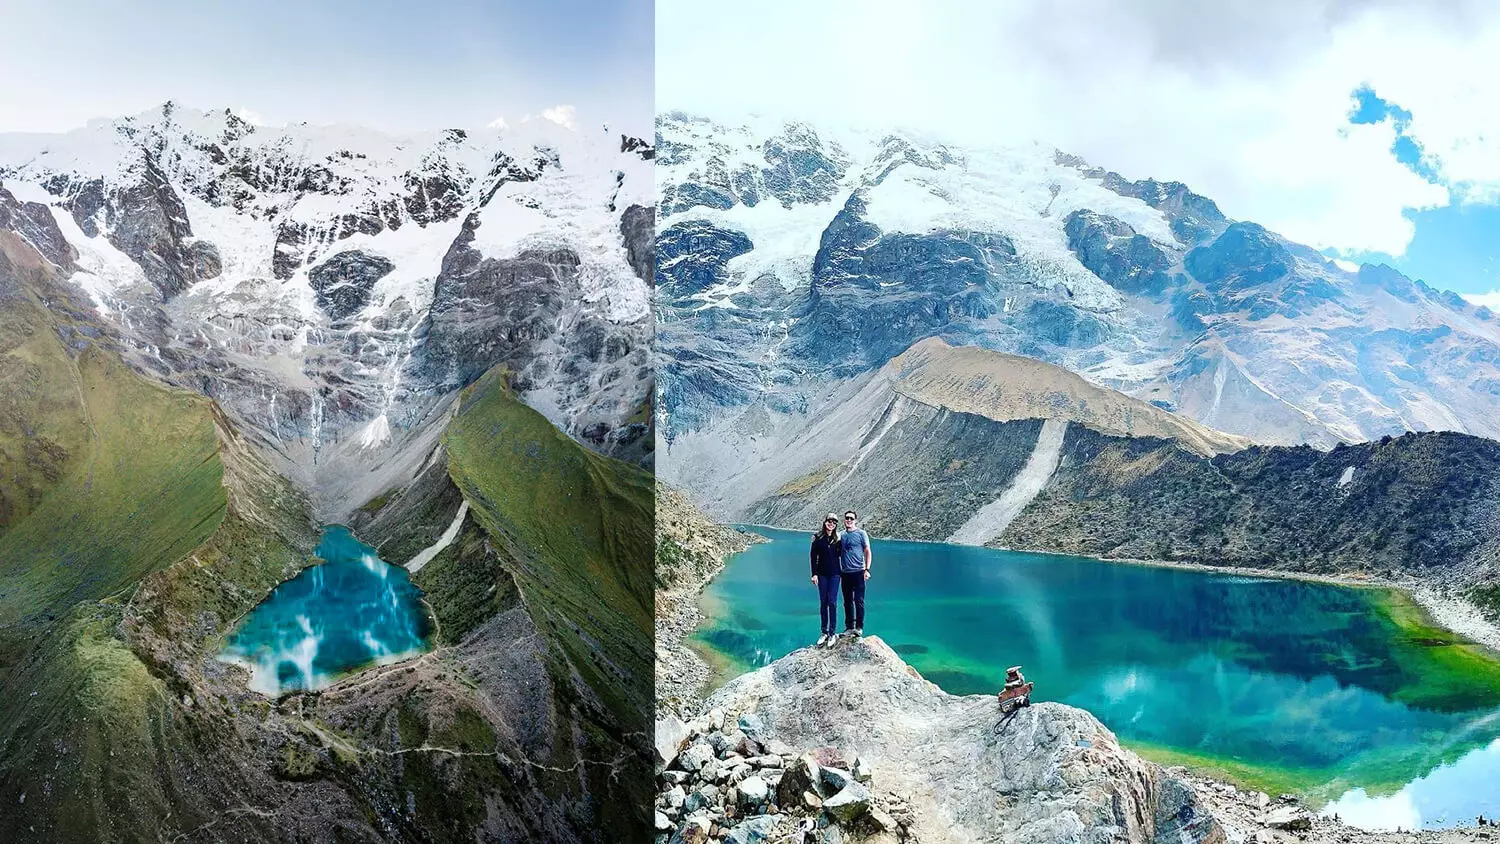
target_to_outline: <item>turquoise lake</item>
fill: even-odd
[[[1164,763],[1184,764],[1272,792],[1294,791],[1348,821],[1372,829],[1473,825],[1477,816],[1500,817],[1500,662],[1473,646],[1411,621],[1422,617],[1404,597],[1385,591],[942,544],[876,540],[867,597],[866,635],[880,636],[927,678],[953,694],[994,693],[1002,686],[1005,667],[1021,663],[1039,698],[1089,709],[1135,750]],[[748,670],[812,643],[818,636],[817,594],[808,577],[808,533],[748,528],[773,540],[735,556],[702,597],[709,620],[693,635],[696,644],[717,655],[725,673]]]
[[[252,673],[250,688],[271,696],[299,690],[319,690],[355,670],[405,659],[428,649],[432,623],[417,589],[404,569],[382,561],[373,548],[359,541],[344,526],[327,527],[314,554],[325,562],[306,569],[278,587],[243,619],[229,637],[219,659],[247,666]]]

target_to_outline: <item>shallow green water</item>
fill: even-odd
[[[1438,826],[1472,823],[1477,814],[1500,814],[1500,663],[1424,623],[1395,593],[932,543],[877,541],[867,597],[866,634],[880,636],[926,677],[952,693],[995,693],[1008,665],[1022,664],[1039,697],[1089,709],[1125,741],[1154,758],[1198,766],[1272,791],[1295,790],[1365,827]],[[817,591],[807,580],[807,534],[754,528],[774,540],[737,555],[703,596],[710,619],[694,638],[743,667],[759,666],[817,639]]]
[[[342,525],[326,528],[315,554],[325,562],[309,568],[276,588],[230,635],[219,658],[245,665],[252,670],[251,688],[273,696],[296,690],[318,690],[357,669],[398,661],[427,649],[431,623],[416,586],[412,584],[405,570],[380,560],[374,549],[358,540]]]

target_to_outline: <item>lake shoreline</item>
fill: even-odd
[[[1313,583],[1358,588],[1393,589],[1411,599],[1440,626],[1482,647],[1500,660],[1500,625],[1487,619],[1476,605],[1464,598],[1446,593],[1436,586],[1414,577],[1392,579],[1358,575],[1333,575],[1232,565],[1222,566],[1191,562],[1112,557],[1096,557],[1036,548],[988,545],[972,546],[1019,553],[1046,554],[1102,561],[1108,563]],[[953,544],[941,541],[892,537],[879,537],[884,540],[944,545]],[[772,525],[741,523],[746,527],[795,532],[796,529]]]
[[[1296,840],[1316,844],[1373,844],[1377,842],[1401,842],[1405,844],[1452,844],[1486,839],[1493,833],[1475,825],[1477,818],[1468,818],[1465,825],[1436,829],[1398,832],[1365,829],[1319,813],[1320,801],[1287,798],[1277,801],[1272,791],[1272,804],[1300,806],[1312,820],[1312,827],[1298,836],[1272,832],[1260,822],[1265,812],[1264,804],[1246,803],[1246,796],[1256,794],[1254,784],[1213,769],[1164,761],[1157,763],[1185,775],[1199,793],[1205,805],[1246,840],[1276,842]],[[1463,598],[1443,593],[1439,587],[1413,578],[1395,579],[1356,575],[1323,574],[1174,561],[1097,557],[1035,549],[982,546],[990,550],[1052,555],[1149,568],[1186,570],[1198,573],[1302,582],[1361,589],[1384,590],[1404,599],[1394,606],[1417,609],[1433,623],[1467,640],[1491,657],[1500,657],[1500,629],[1481,615],[1477,607]],[[697,597],[692,602],[700,627],[716,615],[702,604],[704,594],[729,566],[730,559],[697,587]],[[806,531],[766,524],[734,523],[735,529],[751,532],[761,529],[798,534]],[[885,538],[889,541],[936,545],[953,545],[942,541]],[[704,692],[733,678],[711,676]],[[1151,758],[1149,752],[1134,750],[1145,758]]]

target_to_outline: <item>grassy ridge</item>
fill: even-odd
[[[70,319],[65,309],[49,310],[41,302],[35,288],[46,283],[39,270],[17,266],[4,242],[0,242],[0,535],[27,515],[43,496],[61,480],[89,442],[88,419],[82,404],[74,363],[61,338]],[[67,296],[48,291],[48,299],[66,301]],[[9,234],[0,230],[0,240]]]
[[[172,692],[125,642],[122,625],[127,604],[140,582],[163,571],[208,540],[224,521],[227,506],[222,463],[208,399],[158,386],[129,370],[113,352],[90,345],[68,360],[63,376],[76,401],[57,412],[78,414],[88,434],[61,475],[40,500],[0,536],[0,681],[8,692],[0,701],[0,800],[12,807],[0,822],[0,838],[31,830],[51,841],[128,840],[160,831],[163,818],[182,811],[162,785],[162,747],[171,731],[167,702]]]
[[[502,570],[492,574],[498,587],[511,580],[538,632],[550,642],[548,674],[553,678],[552,707],[573,738],[554,742],[550,764],[560,772],[532,769],[543,793],[568,803],[569,825],[614,840],[648,822],[640,810],[649,803],[651,777],[645,740],[652,708],[654,507],[652,478],[632,465],[588,451],[508,392],[502,371],[493,369],[463,393],[460,410],[445,432],[449,476],[470,504],[470,514]],[[454,600],[466,590],[450,588],[466,579],[453,566],[478,555],[451,547],[420,572],[419,583],[427,588],[440,621],[468,626],[478,617],[516,599],[502,593],[479,602]],[[481,539],[466,530],[455,547]],[[591,797],[579,799],[580,783]]]
[[[0,626],[56,615],[79,601],[94,600],[134,586],[149,574],[164,568],[207,540],[219,526],[227,505],[209,401],[201,396],[156,386],[130,371],[115,355],[90,347],[79,355],[75,374],[90,428],[89,443],[71,464],[69,472],[30,513],[0,537]]]
[[[471,503],[471,512],[495,542],[511,547],[517,566],[517,580],[533,612],[540,615],[588,685],[609,701],[615,714],[630,723],[644,723],[650,706],[653,576],[653,488],[650,476],[633,466],[587,451],[509,393],[499,370],[488,373],[465,392],[462,407],[445,435],[451,477]]]

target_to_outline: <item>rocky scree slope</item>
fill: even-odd
[[[255,126],[226,111],[204,112],[168,104],[141,115],[97,122],[61,135],[0,135],[0,183],[22,204],[15,228],[46,232],[33,243],[85,296],[132,366],[211,396],[290,478],[309,491],[319,516],[335,521],[411,468],[399,458],[414,440],[427,446],[437,411],[453,393],[497,364],[509,367],[518,393],[560,427],[597,450],[649,463],[649,281],[654,195],[650,146],[605,129],[572,129],[541,119],[504,129],[438,131],[398,137],[350,126]]]
[[[1243,449],[1249,441],[1218,432],[1140,400],[1100,388],[1063,369],[1042,362],[971,347],[952,347],[937,337],[921,341],[880,368],[807,397],[806,407],[782,412],[756,405],[698,432],[680,435],[659,472],[669,480],[683,483],[710,513],[730,521],[757,521],[769,515],[777,525],[815,525],[828,508],[845,499],[863,501],[869,517],[925,518],[952,504],[946,519],[923,530],[949,536],[969,513],[993,501],[1036,451],[1038,420],[1051,420],[1059,431],[1072,426],[1111,436],[1153,438],[1178,444],[1191,453],[1206,457]],[[894,499],[914,495],[926,487],[935,491],[930,501],[898,507]],[[768,511],[758,504],[773,497],[785,505]],[[1018,437],[994,438],[995,430],[1025,431]],[[909,475],[901,476],[896,454],[907,460]]]
[[[764,540],[761,536],[713,523],[684,493],[660,482],[655,483],[655,712],[681,714],[697,707],[710,676],[709,666],[683,642],[704,619],[696,603],[704,587],[721,571],[728,557]]]
[[[750,405],[785,411],[802,407],[821,384],[877,369],[920,339],[932,336],[1047,361],[1221,431],[1269,444],[1358,442],[1415,430],[1450,430],[1497,438],[1500,426],[1491,411],[1500,387],[1500,326],[1492,313],[1379,265],[1349,270],[1252,222],[1228,220],[1213,202],[1178,182],[1133,181],[1041,144],[982,149],[907,131],[874,132],[777,121],[722,122],[674,111],[656,120],[661,224],[655,282],[662,356],[658,405],[666,444]]]
[[[1122,748],[1111,733],[1089,714],[1060,704],[1039,703],[1003,717],[992,695],[951,696],[922,678],[877,637],[843,639],[832,649],[800,649],[757,671],[736,678],[709,697],[704,714],[684,729],[670,721],[657,723],[658,758],[669,764],[659,775],[662,805],[678,809],[673,840],[693,840],[685,830],[709,822],[735,829],[757,821],[752,807],[764,800],[777,803],[779,811],[823,817],[817,841],[1159,842],[1224,842],[1224,831],[1188,784]],[[784,752],[773,760],[744,756],[741,747]],[[699,783],[677,807],[672,791],[686,782]],[[863,781],[872,774],[883,795],[877,800]],[[854,760],[852,771],[839,770],[844,760]],[[900,806],[895,815],[879,806]],[[789,749],[812,749],[810,756]]]

